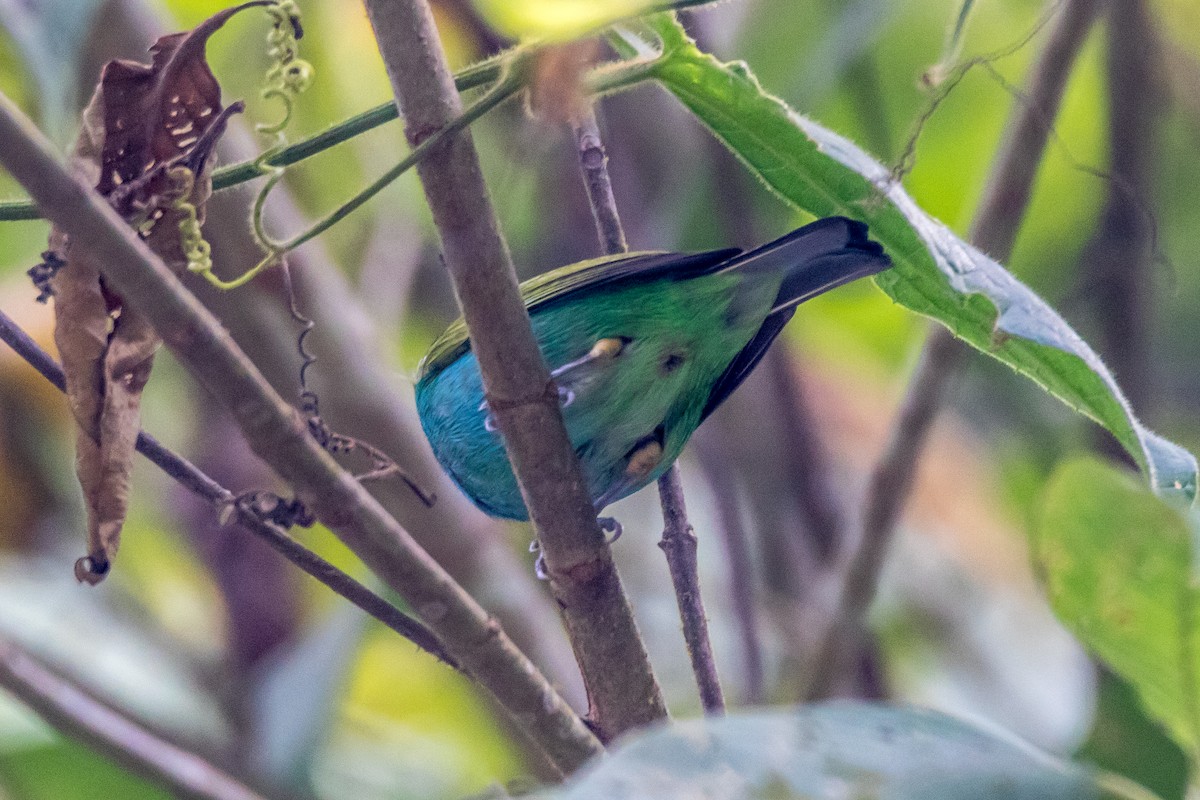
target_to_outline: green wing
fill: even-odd
[[[725,249],[695,254],[644,252],[608,256],[575,263],[541,274],[522,283],[520,289],[526,309],[530,312],[564,300],[584,291],[650,278],[677,276],[693,277],[710,272],[739,253],[739,249]],[[439,372],[467,352],[470,348],[465,321],[460,316],[434,342],[418,367],[418,382]]]

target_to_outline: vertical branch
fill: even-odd
[[[537,345],[518,287],[511,259],[498,225],[469,132],[460,132],[429,153],[417,167],[441,240],[446,264],[467,324],[490,410],[495,417],[541,544],[553,591],[560,605],[587,688],[592,718],[602,740],[666,717],[666,708],[594,510],[560,412],[558,394]],[[427,0],[363,0],[406,125],[409,144],[415,147],[459,115],[461,107]],[[518,80],[511,73],[500,80]]]
[[[1079,279],[1094,303],[1094,316],[1099,326],[1098,346],[1123,387],[1132,406],[1145,415],[1147,402],[1153,398],[1152,361],[1147,357],[1149,320],[1153,307],[1153,278],[1154,236],[1150,211],[1153,155],[1156,148],[1156,119],[1161,109],[1160,59],[1152,20],[1144,0],[1111,0],[1107,17],[1108,60],[1107,75],[1109,106],[1108,135],[1111,179],[1097,229],[1081,253]],[[1108,433],[1104,433],[1101,447],[1122,460],[1129,459]]]
[[[199,756],[162,739],[143,726],[87,693],[80,687],[52,671],[12,642],[0,638],[0,686],[26,704],[55,729],[111,758],[125,767],[169,789],[175,796],[189,800],[263,800],[264,796]]]
[[[818,567],[823,569],[832,567],[845,549],[847,531],[845,501],[835,487],[835,469],[820,435],[821,427],[808,403],[793,366],[796,356],[786,342],[777,342],[763,359],[770,383],[770,392],[778,406],[782,425],[783,461],[781,465],[808,533],[808,543]]]
[[[825,696],[848,667],[849,645],[858,640],[863,618],[876,593],[879,576],[900,515],[911,489],[921,452],[947,391],[965,360],[966,349],[946,330],[940,328],[929,334],[893,427],[890,441],[870,476],[864,502],[857,548],[849,563],[838,608],[821,645],[809,697]],[[1005,138],[997,155],[969,236],[971,242],[1002,262],[1009,257],[1029,202],[1036,171],[1042,160],[1073,64],[1105,0],[1065,0],[1028,80],[1028,85],[1005,131]]]
[[[744,686],[740,700],[743,705],[756,705],[765,701],[765,675],[758,603],[755,590],[757,581],[749,545],[749,535],[742,520],[739,497],[733,484],[733,476],[727,466],[728,455],[723,448],[717,449],[726,437],[716,437],[715,447],[704,437],[699,437],[695,444],[704,471],[717,502],[717,510],[728,570],[733,613],[738,622],[744,673]]]
[[[699,584],[696,535],[687,517],[678,466],[673,464],[658,482],[665,531],[659,544],[666,556],[680,612],[684,636],[704,709],[711,714],[724,712],[724,700],[715,666]],[[573,128],[578,147],[580,166],[601,245],[607,255],[626,252],[628,247],[617,209],[607,166],[607,159],[593,109],[589,106],[582,111]]]

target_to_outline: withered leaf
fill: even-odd
[[[186,268],[178,225],[182,215],[171,206],[180,193],[174,168],[185,167],[195,176],[187,199],[202,222],[205,202],[211,192],[211,153],[230,111],[240,110],[240,104],[223,109],[219,86],[205,59],[206,40],[241,8],[266,4],[260,0],[222,11],[189,32],[165,35],[151,48],[152,65],[122,60],[110,62],[83,116],[83,126],[72,157],[72,168],[87,177],[169,266],[178,271]],[[76,422],[76,469],[84,494],[88,515],[88,554],[76,563],[76,578],[94,585],[104,578],[116,554],[128,505],[133,456],[140,425],[140,398],[161,340],[147,319],[107,285],[89,253],[72,246],[64,232],[55,228],[50,237],[50,250],[65,263],[50,281],[55,301],[55,339],[65,371],[69,404]]]
[[[527,97],[528,109],[533,116],[547,122],[559,124],[573,124],[578,122],[589,102],[582,82],[587,72],[600,58],[600,42],[595,39],[585,39],[562,44],[548,45],[535,54]]]

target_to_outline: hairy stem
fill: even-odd
[[[517,285],[514,268],[487,191],[471,136],[465,131],[449,138],[418,164],[418,172],[441,239],[445,263],[469,329],[488,404],[495,417],[542,548],[553,591],[558,601],[587,687],[592,720],[602,740],[663,717],[667,711],[594,510],[559,409],[558,395],[536,342]],[[406,127],[407,138],[414,148],[461,113],[462,102],[454,88],[430,9],[425,0],[364,0]]]
[[[6,97],[0,94],[0,162],[26,188],[49,218],[69,236],[72,245],[95,259],[108,283],[146,315],[184,366],[232,412],[255,452],[296,488],[298,498],[424,618],[454,656],[531,735],[563,773],[571,772],[600,750],[599,743],[530,661],[515,647],[493,619],[413,539],[309,434],[299,413],[276,393],[215,319],[97,193],[59,165],[52,146]]]
[[[850,559],[838,608],[821,645],[809,697],[825,696],[847,666],[848,644],[857,641],[863,618],[874,597],[881,569],[894,535],[895,527],[910,492],[923,447],[948,389],[965,361],[965,350],[948,331],[940,328],[929,334],[894,424],[888,446],[871,473],[865,495],[856,551]],[[1028,84],[1007,127],[969,236],[972,243],[1002,262],[1008,258],[1027,209],[1037,168],[1040,164],[1075,60],[1104,0],[1065,0],[1028,80]]]

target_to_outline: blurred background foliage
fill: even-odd
[[[98,589],[74,584],[69,567],[81,548],[82,512],[72,473],[66,402],[9,351],[0,348],[0,630],[99,694],[240,774],[317,797],[444,798],[527,782],[532,766],[483,698],[455,674],[358,614],[245,535],[218,527],[211,513],[145,464],[139,465],[132,512],[114,575]],[[1031,569],[1026,537],[1050,470],[1066,456],[1092,447],[1098,431],[994,362],[976,358],[929,448],[873,620],[877,638],[844,694],[895,698],[993,722],[1039,745],[1125,773],[1168,799],[1183,796],[1186,763],[1122,681],[1097,667],[1053,616]],[[887,430],[926,325],[864,281],[805,305],[768,362],[701,434],[682,462],[717,655],[727,694],[737,703],[794,702],[804,657],[805,614],[828,597],[812,548],[781,545],[781,531],[805,530],[784,441],[770,425],[781,389],[803,407],[830,468],[835,506],[855,498]],[[745,59],[768,90],[892,164],[903,152],[931,98],[921,79],[944,58],[947,32],[961,5],[951,0],[738,0],[684,15],[692,34],[719,57]],[[1158,253],[1144,277],[1152,298],[1131,322],[1146,335],[1137,360],[1112,363],[1148,424],[1194,452],[1200,449],[1199,279],[1200,6],[1192,0],[1150,2],[1159,43],[1147,195],[1133,202],[1156,221]],[[802,222],[755,181],[663,91],[647,86],[603,101],[598,108],[620,209],[633,249],[692,249],[757,243]],[[389,381],[406,394],[419,355],[456,312],[418,185],[409,175],[303,252],[301,268],[337,269],[358,300],[327,311],[317,338],[370,325]],[[1109,192],[1105,28],[1095,29],[1072,80],[1010,269],[1045,297],[1107,357],[1100,331],[1115,310],[1088,268],[1087,246]],[[0,0],[0,86],[64,146],[104,59],[143,51],[157,33],[190,27],[227,4],[217,0]],[[522,278],[598,253],[569,131],[533,119],[512,103],[474,128],[490,185]],[[961,233],[968,225],[1014,96],[1036,52],[1037,40],[967,74],[922,126],[907,184],[918,203]],[[511,628],[577,703],[581,698],[565,644],[525,551],[529,530],[485,522],[442,484],[436,488],[461,523],[428,543]],[[290,131],[293,140],[391,98],[369,25],[358,0],[301,1],[305,17],[304,55],[317,69]],[[163,797],[162,792],[51,732],[17,702],[0,695],[0,798]],[[661,520],[650,492],[615,507],[627,533],[614,549],[674,714],[695,715],[698,705],[657,540]],[[146,396],[144,426],[236,489],[270,486],[271,478],[240,443],[236,430],[164,351]],[[393,123],[289,171],[290,223],[330,208],[401,157],[405,139]],[[0,306],[48,346],[52,319],[23,274],[45,246],[44,222],[0,223]],[[250,120],[274,118],[256,95],[266,63],[262,20],[249,13],[236,18],[208,47],[227,99],[246,98]],[[958,55],[965,60],[1006,49],[1036,26],[1047,8],[1034,0],[977,1]],[[440,0],[434,7],[453,63],[465,66],[509,41],[487,23],[495,4]],[[283,308],[278,283],[268,276],[254,287],[260,299],[222,312],[237,335],[256,330],[263,307]],[[309,545],[361,578],[367,575],[331,536],[318,529],[302,535]],[[336,380],[321,399],[342,411],[334,425],[371,436],[373,421],[338,403]],[[295,364],[285,331],[271,378],[293,397]],[[762,652],[745,647],[746,604],[754,608]],[[21,195],[0,173],[0,199]]]

